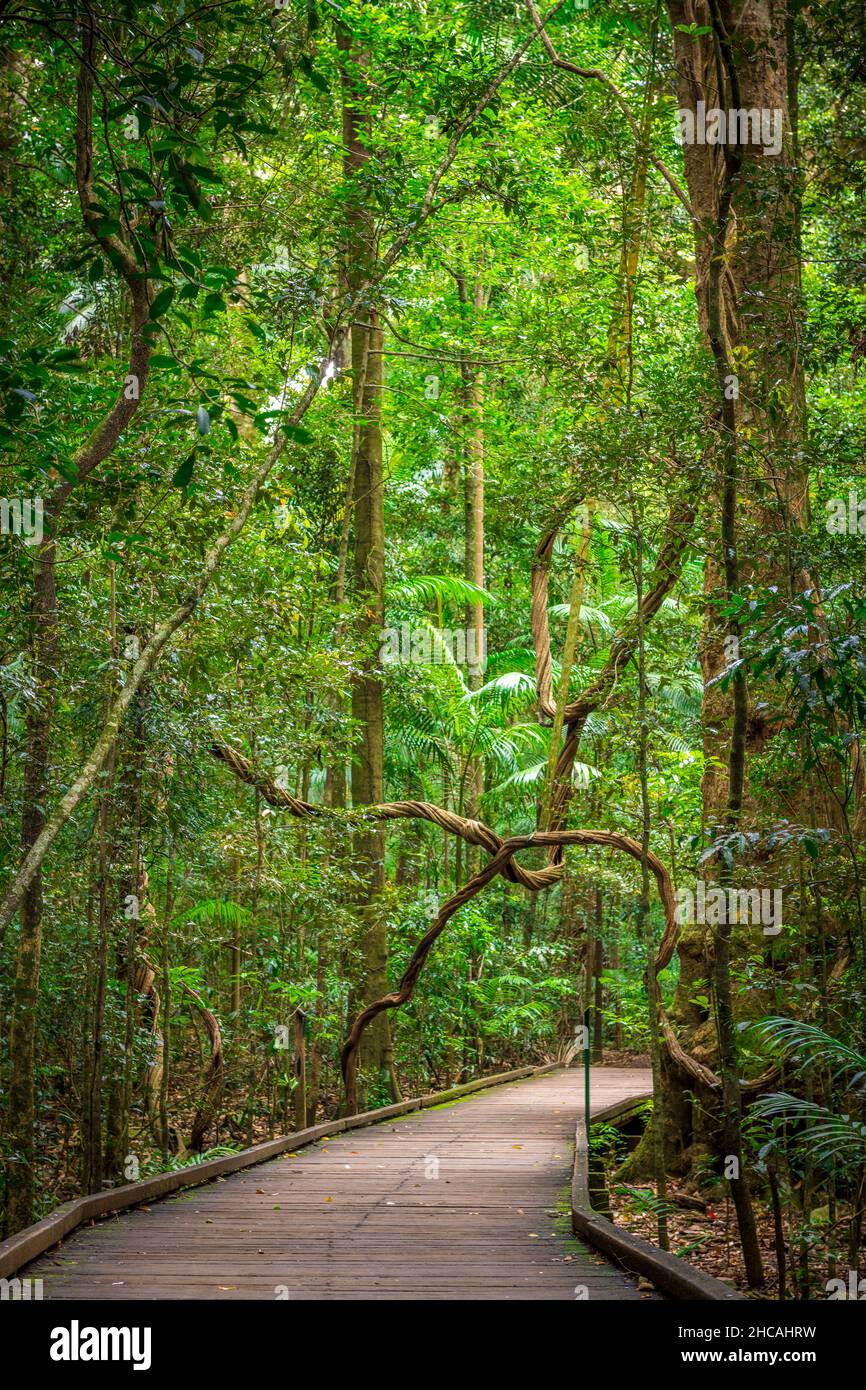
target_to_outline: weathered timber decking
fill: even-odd
[[[584,1099],[581,1069],[556,1071],[475,1094],[443,1106],[338,1135],[290,1155],[84,1228],[20,1272],[43,1280],[45,1299],[341,1299],[576,1299],[632,1299],[642,1298],[635,1281],[572,1239],[568,1222],[575,1119]],[[650,1074],[642,1069],[592,1069],[592,1111],[651,1089]]]

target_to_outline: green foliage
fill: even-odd
[[[788,1140],[803,1158],[831,1172],[861,1173],[866,1162],[866,1055],[815,1025],[791,1018],[773,1017],[756,1022],[749,1030],[770,1054],[782,1057],[799,1076],[814,1078],[820,1084],[826,1079],[834,1096],[833,1109],[817,1100],[781,1091],[761,1095],[751,1108],[751,1116],[758,1121],[790,1120]]]
[[[334,816],[300,822],[233,780],[207,749],[228,741],[304,801],[350,804],[352,764],[365,756],[361,674],[373,670],[385,697],[384,799],[429,800],[508,835],[535,831],[550,757],[550,721],[539,720],[530,619],[534,556],[566,498],[594,503],[569,698],[593,688],[635,627],[639,541],[646,585],[662,551],[672,501],[688,497],[699,509],[679,574],[644,631],[651,847],[685,886],[719,857],[727,869],[785,880],[785,936],[737,939],[732,973],[738,1014],[763,1020],[740,1040],[744,1071],[756,1075],[768,1050],[798,1082],[753,1106],[757,1138],[850,1175],[863,1148],[863,950],[862,741],[866,712],[866,602],[862,594],[863,535],[826,530],[827,504],[861,487],[866,425],[862,173],[849,133],[861,127],[862,73],[847,37],[859,15],[847,3],[806,7],[795,21],[801,54],[802,305],[782,327],[806,365],[807,425],[798,436],[783,382],[773,403],[770,458],[752,418],[741,442],[743,587],[733,604],[721,597],[715,384],[695,304],[693,224],[651,160],[625,380],[611,384],[610,331],[623,314],[619,270],[637,161],[632,129],[605,85],[552,66],[537,41],[484,103],[481,98],[531,32],[527,13],[504,0],[282,6],[227,0],[202,8],[90,4],[79,15],[37,0],[3,14],[0,197],[7,265],[0,287],[0,496],[65,499],[56,540],[57,640],[40,672],[32,590],[43,550],[18,534],[0,535],[0,887],[14,880],[26,816],[50,814],[76,779],[135,658],[180,603],[190,608],[139,691],[90,795],[53,843],[42,872],[42,972],[35,1009],[37,1179],[45,1208],[78,1191],[93,1065],[103,1069],[105,1111],[128,1098],[127,1135],[159,1164],[181,1164],[148,1103],[149,1069],[167,1066],[170,1128],[188,1137],[212,1045],[195,992],[221,1025],[223,1089],[209,1136],[222,1153],[293,1124],[293,1022],[302,1010],[314,1112],[332,1115],[340,1104],[340,1048],[364,994],[368,919],[388,919],[390,989],[441,904],[487,860],[429,824],[389,822],[383,840],[385,891],[371,909],[359,835]],[[569,850],[567,878],[534,901],[500,880],[455,916],[435,946],[409,1006],[391,1014],[397,1070],[406,1093],[557,1054],[571,1041],[580,1011],[589,927],[603,941],[603,1042],[643,1054],[649,1042],[637,863]],[[657,75],[650,148],[683,177],[672,129],[673,38],[648,5],[584,8],[567,0],[551,23],[553,40],[581,66],[607,72],[639,111],[650,67]],[[585,719],[567,821],[641,838],[638,677],[631,658]],[[376,310],[383,328],[384,604],[372,604],[354,564],[359,382],[334,329]],[[707,789],[725,780],[726,700],[745,675],[751,694],[748,825],[731,829],[706,814]],[[343,69],[337,24],[364,50],[370,94],[363,170],[343,166]],[[548,555],[553,691],[557,691],[580,526],[572,512]],[[660,980],[664,1005],[712,1053],[712,993],[703,977],[679,993],[676,959]],[[793,458],[803,467],[811,518],[766,525],[768,495]],[[369,631],[402,623],[428,641],[432,659],[377,662]],[[472,671],[441,638],[481,605],[488,644],[483,672]],[[213,583],[202,587],[204,557],[238,518],[244,491],[269,459],[273,466]],[[74,461],[119,400],[138,400],[101,464],[83,479]],[[484,474],[484,585],[474,584],[468,487],[481,448]],[[92,186],[76,187],[82,78],[93,77]],[[47,787],[26,782],[34,716],[50,713]],[[0,943],[0,1007],[12,1017],[20,922]],[[146,380],[128,381],[135,288],[146,292],[139,337],[151,349]],[[711,624],[733,619],[743,631],[740,654],[715,672]],[[354,236],[359,218],[379,242],[372,266]],[[370,1077],[370,1101],[389,1100],[388,1079]],[[648,926],[657,942],[664,926],[654,899]],[[142,918],[123,916],[123,903],[140,894]],[[371,281],[355,304],[346,289],[357,278]],[[9,1096],[9,1032],[0,1064]],[[846,965],[829,983],[837,943]],[[92,19],[96,54],[82,51]]]

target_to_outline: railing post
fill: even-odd
[[[591,1096],[590,1087],[590,1073],[591,1051],[590,1024],[591,1010],[588,1006],[584,1012],[584,1083],[585,1121],[583,1129],[586,1147],[586,1162],[585,1167],[587,1190],[592,1210],[613,1220],[606,1183],[603,1160],[599,1157],[593,1157],[590,1147],[591,1126],[590,1115]]]
[[[584,1011],[584,1081],[585,1103],[585,1119],[587,1138],[587,1145],[589,1140],[590,1117],[590,1010],[587,1006]]]

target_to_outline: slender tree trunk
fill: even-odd
[[[174,908],[175,847],[173,837],[169,842],[162,938],[161,944],[162,1006],[162,1040],[163,1066],[160,1080],[159,1113],[160,1143],[164,1162],[168,1160],[170,1148],[169,1106],[171,1067],[171,924]]]
[[[295,1084],[293,1093],[294,1107],[294,1123],[297,1130],[303,1129],[307,1122],[306,1056],[306,1041],[305,1037],[306,1017],[305,1012],[298,1007],[293,1016],[293,1042],[294,1046],[293,1073]]]
[[[648,784],[648,762],[649,730],[646,695],[645,629],[642,606],[644,582],[644,549],[643,524],[638,508],[633,507],[633,519],[637,540],[636,575],[638,625],[638,678],[639,724],[638,768],[641,794],[642,831],[641,888],[639,908],[639,936],[645,951],[644,985],[646,990],[654,1100],[651,1133],[656,1195],[660,1204],[657,1222],[659,1246],[666,1251],[669,1247],[667,1217],[664,1205],[667,1191],[667,1174],[665,1138],[666,1122],[659,1016],[659,988],[655,968],[655,951],[650,916],[650,887],[648,858],[651,834],[651,813]]]
[[[21,906],[10,1034],[10,1078],[8,1125],[15,1161],[9,1165],[7,1222],[13,1232],[32,1220],[35,1185],[35,1049],[44,906],[41,867],[28,887]],[[59,652],[55,566],[56,546],[51,537],[40,548],[35,559],[33,671],[35,692],[27,717],[21,843],[23,856],[35,845],[45,822],[50,738],[54,704],[55,672]]]
[[[616,1018],[614,1026],[614,1048],[619,1052],[623,1047],[623,1029],[618,987],[614,987],[614,998],[616,1010]],[[620,969],[620,950],[618,934],[611,948],[611,968],[614,972]],[[619,924],[617,924],[617,934],[619,931]]]
[[[318,933],[317,946],[316,988],[317,1000],[310,1055],[310,1082],[307,1095],[307,1125],[315,1124],[320,1100],[322,1068],[322,1039],[323,1025],[319,1017],[326,1007],[327,971],[327,934],[324,925],[320,924]]]
[[[8,1191],[7,1220],[11,1230],[29,1223],[34,1208],[34,1161],[36,1002],[39,986],[43,925],[42,856],[38,852],[46,826],[47,781],[60,645],[56,585],[57,534],[61,515],[72,489],[66,481],[58,486],[45,507],[45,535],[35,554],[32,614],[34,699],[27,716],[21,843],[23,861],[31,860],[31,872],[19,876],[7,894],[5,921],[20,908],[10,1039],[10,1086],[8,1120],[11,1144],[19,1159],[11,1167]],[[130,373],[125,380],[137,382],[134,394],[122,388],[115,402],[74,458],[79,484],[111,453],[135,412],[148,375],[151,346],[141,331],[148,317],[150,287],[137,262],[120,238],[100,235],[100,215],[93,211],[93,90],[98,51],[93,21],[82,25],[83,51],[77,78],[75,177],[84,226],[111,256],[129,290],[132,303]]]
[[[464,417],[466,434],[464,480],[464,577],[478,588],[483,588],[485,580],[485,457],[484,420],[484,376],[479,366],[463,361],[461,365],[464,399]],[[483,600],[467,604],[465,618],[469,689],[477,689],[482,685],[485,641]],[[472,757],[466,771],[463,813],[470,818],[477,818],[484,787],[482,758]],[[486,308],[489,293],[477,272],[471,300],[475,322]],[[477,847],[465,846],[466,878],[472,877],[480,868],[481,852]],[[469,308],[465,280],[457,282],[464,307]],[[463,855],[462,844],[457,844],[457,856]]]
[[[623,226],[616,295],[608,331],[607,354],[602,391],[603,406],[618,404],[629,397],[631,383],[634,309],[645,213],[649,140],[652,122],[654,74],[652,68],[646,80],[639,144],[630,188],[623,207]],[[540,828],[558,829],[565,827],[571,790],[571,774],[582,731],[582,723],[567,723],[565,713],[569,700],[569,687],[580,636],[580,616],[584,595],[596,500],[588,497],[582,510],[581,525],[569,598],[569,609],[562,660],[560,684],[555,705],[545,792],[540,817]]]
[[[359,734],[351,769],[352,802],[355,808],[384,800],[384,701],[379,649],[384,621],[384,494],[382,426],[383,338],[378,311],[373,304],[358,309],[350,330],[353,379],[360,384],[354,474],[354,593],[360,609],[358,636],[364,667],[352,683],[352,717]],[[369,279],[378,257],[375,224],[364,182],[370,158],[371,127],[370,96],[365,76],[366,56],[341,26],[337,34],[343,96],[343,165],[347,188],[347,282],[351,292]],[[356,833],[355,850],[365,884],[360,903],[360,976],[354,994],[361,1007],[381,996],[387,989],[387,927],[381,898],[385,883],[385,842],[383,826],[375,824]],[[360,1055],[361,1089],[371,1080],[388,1088],[393,1099],[399,1099],[387,1014],[382,1012],[365,1033]],[[347,1095],[347,1106],[351,1113],[357,1101]]]

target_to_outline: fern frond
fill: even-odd
[[[480,603],[493,604],[494,598],[488,591],[459,576],[419,576],[389,584],[386,593],[386,602],[409,603],[420,607],[440,600],[463,606]]]

